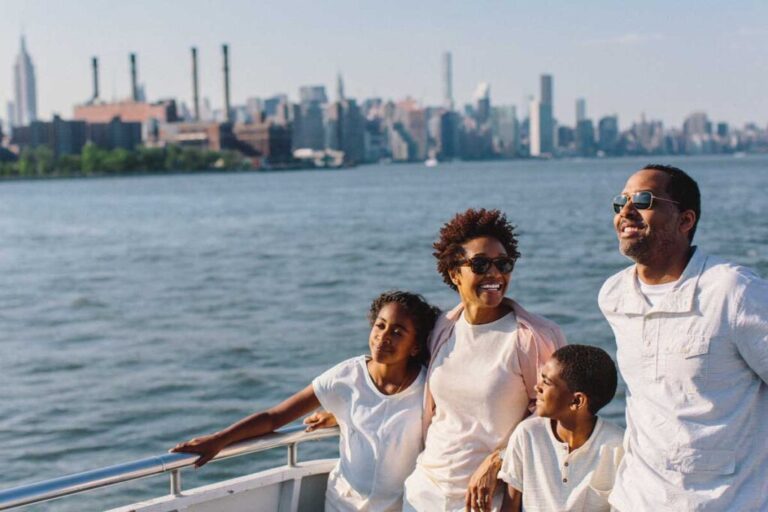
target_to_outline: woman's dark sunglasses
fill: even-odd
[[[461,262],[461,266],[469,266],[472,272],[476,274],[486,274],[490,269],[491,265],[494,265],[500,273],[506,274],[512,272],[514,265],[514,260],[509,257],[504,257],[490,258],[481,256],[477,256]]]
[[[680,204],[679,202],[668,199],[658,197],[649,191],[640,191],[631,195],[625,194],[619,194],[613,198],[613,208],[615,213],[619,213],[630,199],[635,208],[639,210],[650,209],[652,208],[654,200],[670,202],[676,204]]]

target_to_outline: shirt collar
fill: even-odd
[[[684,313],[693,310],[695,293],[699,277],[703,270],[707,257],[704,253],[693,246],[693,254],[674,288],[653,308],[648,304],[639,288],[636,264],[623,273],[620,284],[615,291],[618,295],[614,295],[616,301],[614,311],[630,314],[644,314],[652,312],[675,313]]]

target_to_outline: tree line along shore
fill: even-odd
[[[225,150],[215,151],[171,145],[159,148],[139,147],[134,150],[118,149],[103,149],[89,143],[85,145],[80,154],[55,156],[53,151],[46,146],[23,150],[15,161],[0,161],[0,178],[33,178],[95,176],[174,172],[183,171],[187,172],[217,170],[248,170],[252,168],[250,161],[244,159],[238,152]]]

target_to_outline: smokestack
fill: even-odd
[[[137,80],[136,57],[136,53],[130,53],[131,80],[132,90],[132,98],[134,102],[138,101],[138,89]]]
[[[194,119],[198,122],[200,119],[198,87],[198,76],[197,55],[197,51],[196,47],[191,47],[192,65],[193,96],[194,115]]]
[[[98,62],[98,58],[94,56],[92,59],[93,83],[93,92],[92,103],[99,99],[99,77]]]
[[[228,47],[227,43],[222,45],[223,57],[224,85],[224,102],[226,121],[231,123],[230,87],[229,84],[229,66]]]

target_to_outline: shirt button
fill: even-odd
[[[570,463],[566,462],[564,464],[565,467],[567,467],[570,465],[568,464]]]
[[[563,478],[563,483],[567,483],[567,478]]]

